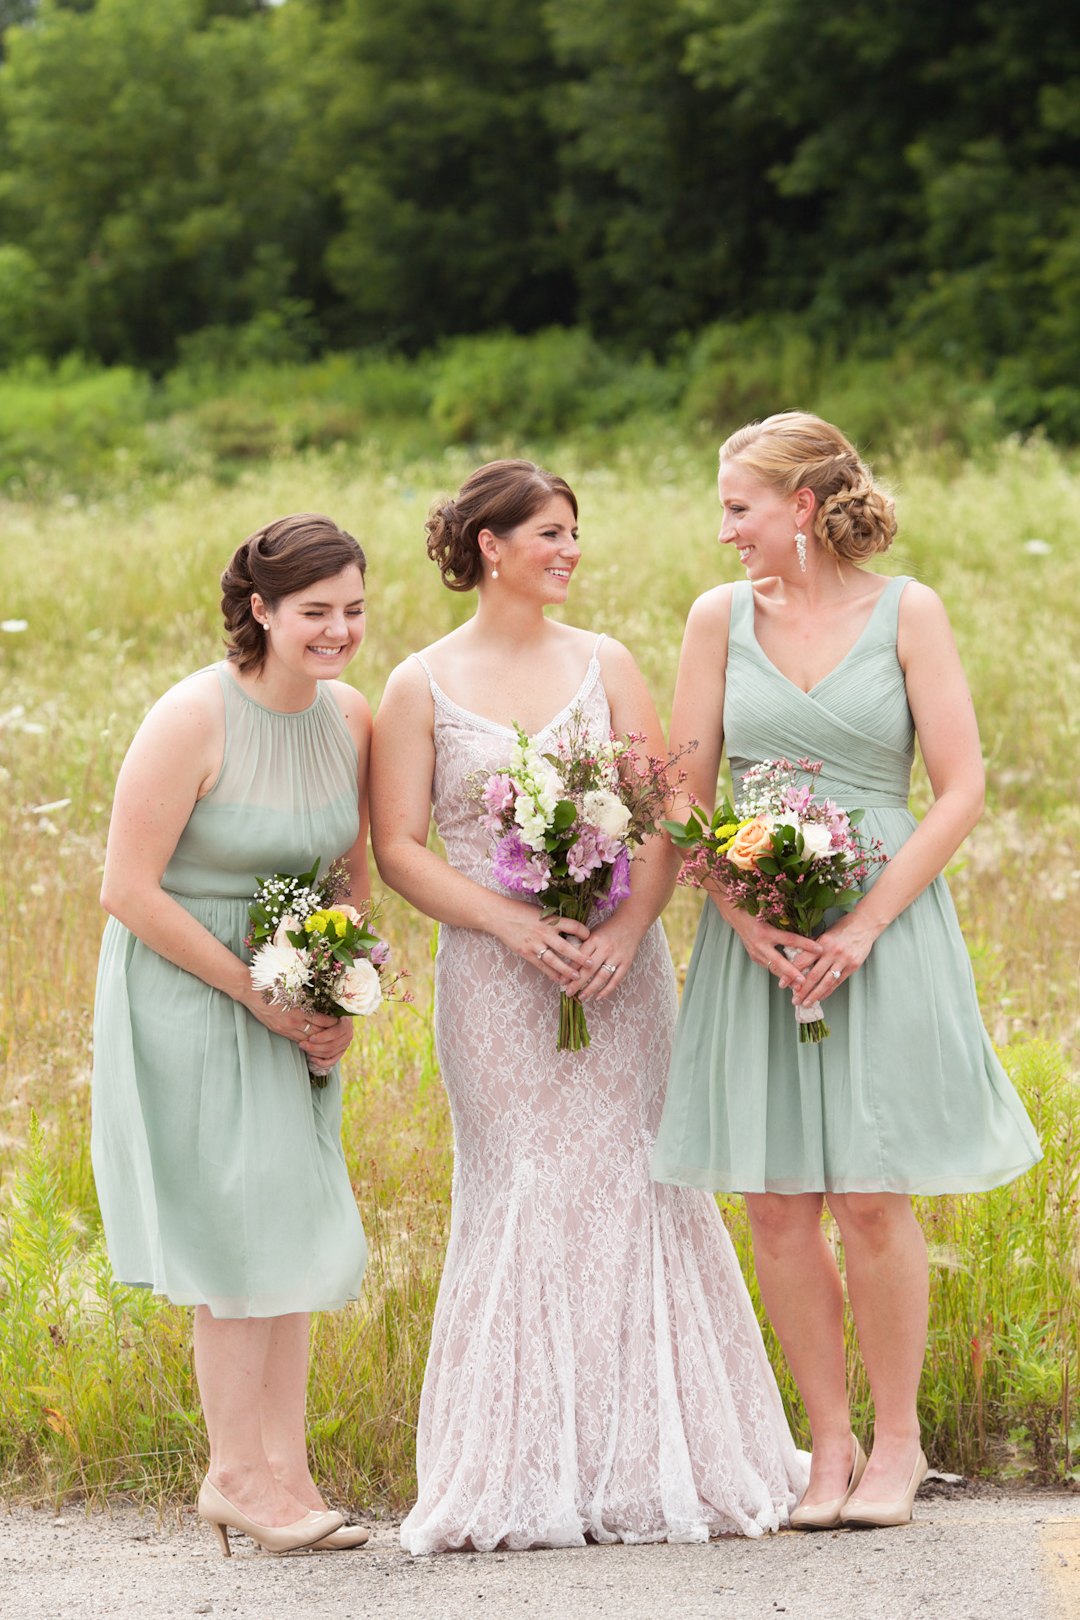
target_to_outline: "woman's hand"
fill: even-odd
[[[721,912],[741,938],[743,945],[752,961],[764,966],[779,979],[781,988],[796,987],[795,1000],[805,1000],[804,989],[806,978],[822,949],[819,942],[775,927],[763,919],[733,908]],[[783,953],[783,947],[795,948],[799,954],[791,962]]]
[[[875,941],[882,931],[881,926],[860,915],[857,907],[824,931],[817,940],[819,956],[806,966],[802,980],[792,998],[800,1005],[824,1000],[865,961]]]
[[[534,906],[514,901],[501,910],[497,923],[491,930],[502,943],[564,990],[576,979],[585,961],[580,945],[590,937],[588,927],[573,919],[553,915],[541,921],[541,912]]]
[[[643,935],[640,929],[621,916],[624,908],[620,906],[612,916],[594,928],[582,950],[583,961],[579,972],[566,988],[568,994],[576,995],[581,1002],[605,1000],[613,993],[631,967]]]
[[[314,1058],[321,1062],[328,1052],[335,1054],[330,1059],[331,1065],[347,1049],[352,1037],[352,1020],[319,1013],[284,1008],[277,1004],[264,1001],[261,993],[253,988],[240,998],[241,1002],[253,1016],[273,1033],[293,1041]]]

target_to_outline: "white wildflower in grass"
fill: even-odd
[[[261,946],[251,962],[251,977],[254,988],[266,993],[293,996],[311,980],[311,970],[306,955],[287,943],[270,942]]]
[[[0,621],[0,632],[9,633],[18,633],[25,632],[28,628],[28,621],[17,619],[8,619]]]
[[[615,839],[622,839],[630,825],[631,811],[611,789],[602,788],[586,792],[583,797],[582,808],[585,821]]]

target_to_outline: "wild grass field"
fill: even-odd
[[[300,509],[325,509],[361,539],[370,559],[367,641],[349,674],[375,704],[393,665],[461,620],[471,605],[442,588],[421,544],[429,498],[457,486],[475,460],[520,448],[505,442],[476,455],[353,447],[280,453],[223,481],[207,470],[167,482],[134,480],[0,501],[0,1379],[0,1494],[32,1498],[126,1490],[163,1503],[189,1492],[204,1460],[186,1312],[112,1283],[100,1239],[88,1147],[92,993],[102,919],[97,895],[113,782],[129,738],[154,697],[183,674],[219,656],[216,577],[235,543],[270,516]],[[1046,1161],[1015,1187],[985,1197],[926,1200],[920,1209],[932,1247],[935,1293],[922,1411],[933,1463],[968,1471],[1033,1468],[1043,1478],[1072,1472],[1080,1353],[1077,1228],[1080,1169],[1080,823],[1076,787],[1080,732],[1080,654],[1074,605],[1080,586],[1080,467],[1066,452],[1011,444],[968,461],[912,452],[886,465],[900,504],[901,534],[885,570],[912,573],[940,591],[951,613],[976,698],[989,774],[989,811],[950,869],[989,1026],[1044,1135]],[[346,1063],[345,1143],[373,1254],[360,1304],[316,1323],[310,1406],[318,1468],[335,1501],[402,1505],[411,1493],[413,1425],[449,1213],[450,1131],[429,1027],[431,926],[388,895],[383,919],[420,999],[361,1026]],[[666,712],[686,610],[702,588],[737,573],[737,558],[716,546],[715,448],[672,427],[584,456],[568,443],[545,456],[580,492],[584,554],[568,610],[575,621],[625,640]],[[700,901],[680,890],[665,918],[676,964],[686,963]],[[724,1211],[749,1273],[749,1243],[738,1199]],[[806,1441],[800,1403],[772,1344],[791,1418]],[[854,1396],[865,1414],[869,1396],[853,1356]],[[915,808],[927,804],[926,779],[916,774]]]

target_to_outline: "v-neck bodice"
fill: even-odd
[[[764,760],[780,758],[822,760],[818,791],[849,807],[906,808],[916,735],[896,649],[899,601],[909,578],[900,576],[890,580],[876,602],[863,631],[843,659],[807,693],[768,660],[755,635],[753,586],[744,580],[733,587],[724,713],[725,741],[736,794],[745,770]]]

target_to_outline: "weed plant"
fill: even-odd
[[[0,632],[0,1278],[0,1483],[9,1494],[37,1498],[125,1489],[159,1501],[188,1493],[204,1461],[186,1312],[112,1282],[103,1252],[88,1153],[91,1004],[101,921],[97,895],[114,775],[137,722],[162,689],[220,654],[216,576],[238,540],[275,513],[325,509],[359,537],[370,555],[368,639],[349,674],[375,703],[395,663],[462,621],[471,604],[442,589],[421,543],[428,500],[455,488],[476,461],[522,448],[512,440],[409,457],[376,444],[275,454],[222,483],[212,468],[167,485],[125,479],[68,501],[24,497],[0,502],[0,620],[29,627]],[[1013,1187],[981,1197],[927,1200],[919,1207],[933,1255],[933,1315],[922,1411],[935,1463],[968,1471],[1024,1466],[1057,1478],[1074,1464],[1077,1392],[1077,954],[1080,937],[1080,829],[1075,799],[1080,673],[1071,606],[1080,582],[1075,522],[1080,480],[1070,457],[1042,446],[1009,446],[964,462],[948,451],[912,451],[885,464],[900,501],[900,542],[882,567],[924,578],[946,598],[975,695],[989,767],[989,811],[950,872],[989,1025],[1043,1133],[1046,1161]],[[450,1130],[429,1028],[431,926],[388,894],[383,919],[421,999],[361,1025],[346,1064],[345,1146],[372,1253],[359,1304],[316,1323],[311,1385],[312,1439],[319,1472],[335,1501],[405,1503],[413,1487],[413,1424],[448,1220]],[[598,449],[548,446],[544,460],[571,479],[581,496],[583,556],[569,609],[574,621],[627,642],[666,714],[685,612],[702,588],[737,574],[737,558],[716,546],[715,447],[668,427]],[[664,917],[677,966],[685,965],[701,900],[680,890]],[[749,1243],[740,1201],[723,1209],[750,1276]],[[770,1345],[793,1420],[805,1440],[804,1418],[775,1345]],[[869,1395],[853,1353],[851,1381],[865,1434]],[[917,774],[915,804],[929,802],[925,776]]]

